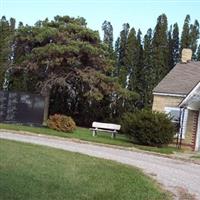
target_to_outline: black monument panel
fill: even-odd
[[[42,124],[43,120],[44,110],[44,97],[40,95],[26,93],[18,92],[10,92],[0,91],[0,122],[22,123],[37,124]]]

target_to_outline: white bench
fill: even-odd
[[[112,134],[112,138],[115,138],[117,131],[119,131],[121,127],[122,126],[117,124],[103,123],[97,122],[93,122],[92,124],[92,128],[89,129],[92,130],[93,134],[93,136],[96,136],[97,135],[97,131],[107,132],[111,132]]]

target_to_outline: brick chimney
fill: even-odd
[[[190,61],[191,61],[192,57],[192,51],[193,50],[184,48],[182,51],[182,55],[181,60],[182,63],[186,63]]]

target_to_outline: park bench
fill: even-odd
[[[112,133],[112,138],[115,138],[116,136],[117,131],[119,131],[121,127],[121,125],[115,124],[105,123],[97,122],[93,122],[92,124],[92,128],[89,129],[92,130],[93,134],[93,136],[96,136],[97,135],[97,131],[108,132]]]

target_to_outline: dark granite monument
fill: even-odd
[[[31,124],[42,124],[44,119],[44,113],[45,99],[43,96],[34,94],[20,92],[16,92],[0,91],[0,122],[14,123]]]

